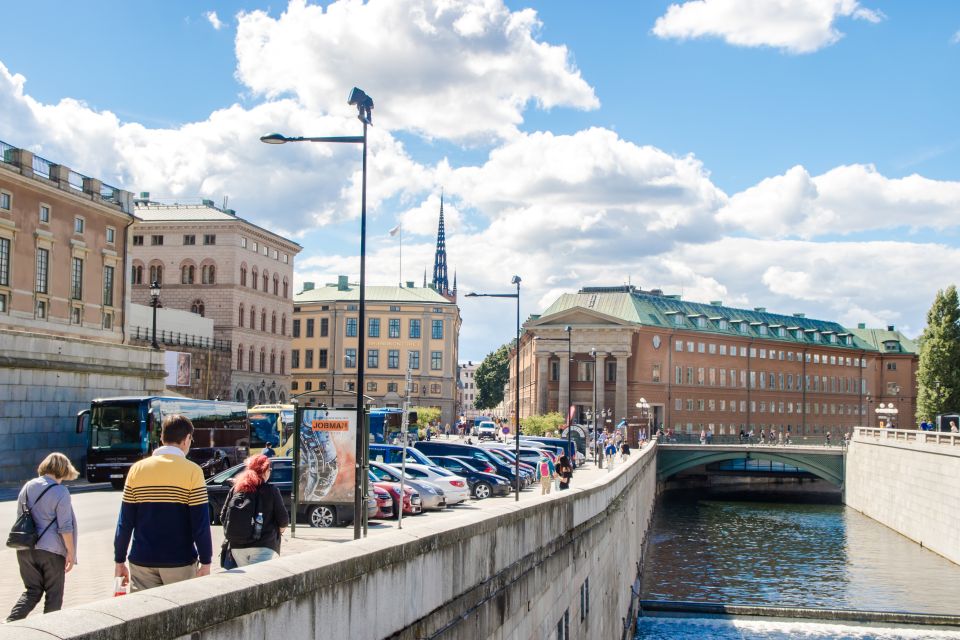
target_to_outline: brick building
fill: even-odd
[[[834,322],[809,319],[802,314],[782,315],[759,308],[749,310],[726,307],[721,302],[699,303],[629,286],[613,287],[585,287],[575,294],[563,294],[541,315],[526,321],[520,349],[520,417],[575,405],[577,420],[587,424],[587,410],[613,409],[613,422],[636,417],[641,396],[649,402],[651,423],[687,433],[710,427],[717,434],[736,434],[741,429],[781,429],[799,436],[846,432],[855,425],[877,424],[876,407],[892,402],[899,412],[899,426],[912,427],[916,410],[917,346],[891,326],[884,329],[846,328]],[[572,360],[569,367],[563,366],[567,359],[567,326],[571,328]],[[514,396],[514,352],[511,356],[509,399]]]
[[[162,204],[149,201],[149,194],[141,194],[135,205],[130,252],[131,262],[132,301],[144,305],[150,305],[149,283],[157,280],[162,284],[161,301],[164,307],[189,311],[214,321],[214,337],[220,344],[227,343],[232,355],[229,377],[229,399],[255,404],[285,402],[290,396],[290,355],[293,306],[292,289],[294,258],[302,248],[296,243],[236,216],[234,210],[217,208],[208,199],[199,204]]]

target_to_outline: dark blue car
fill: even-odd
[[[438,456],[431,458],[432,463],[465,478],[467,481],[473,497],[477,499],[482,499],[492,496],[502,496],[509,495],[512,489],[510,480],[500,475],[479,471],[469,460],[450,456]]]

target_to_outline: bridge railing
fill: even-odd
[[[864,438],[877,440],[910,443],[944,445],[954,447],[960,447],[960,433],[913,430],[904,430],[870,427],[857,427],[854,435]]]
[[[704,446],[712,446],[747,445],[772,447],[783,446],[818,446],[841,447],[845,446],[845,442],[842,436],[833,436],[828,440],[825,435],[791,436],[784,435],[783,439],[768,437],[762,440],[759,436],[741,438],[737,435],[723,434],[725,435],[715,435],[704,443]],[[666,433],[658,437],[658,442],[662,444],[701,444],[700,435],[696,433],[676,433],[672,435]]]

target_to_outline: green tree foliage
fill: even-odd
[[[474,406],[479,410],[493,409],[503,400],[504,392],[504,386],[509,380],[509,355],[510,343],[501,346],[495,351],[487,355],[478,367],[475,374],[475,381],[478,391],[477,397]]]
[[[918,381],[917,420],[933,420],[936,415],[960,410],[960,306],[956,287],[952,285],[944,291],[939,291],[927,315],[927,325],[920,339],[919,367],[917,377]]]
[[[565,427],[566,423],[562,414],[558,412],[553,412],[542,415],[537,415],[526,417],[521,420],[521,424],[523,429],[522,434],[529,435],[541,436],[551,431],[559,431]]]
[[[440,420],[441,412],[440,407],[415,406],[410,409],[417,412],[417,424],[423,426]]]

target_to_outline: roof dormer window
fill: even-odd
[[[739,329],[740,333],[744,334],[748,333],[748,323],[745,321],[741,321],[739,324]]]
[[[768,328],[766,324],[760,324],[758,328],[758,331],[760,335],[767,335],[768,329]]]

